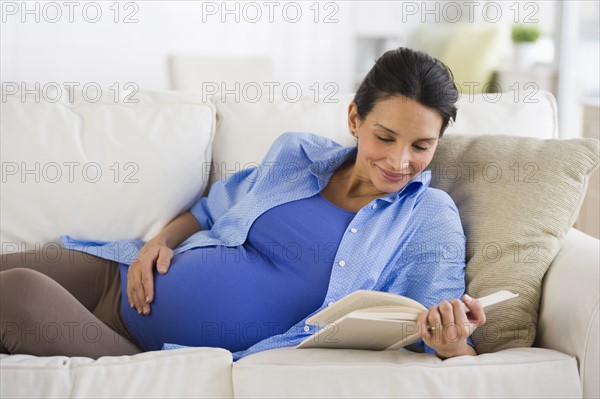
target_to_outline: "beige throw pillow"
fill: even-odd
[[[487,310],[487,323],[475,331],[473,337],[478,353],[487,353],[507,348],[531,346],[535,338],[539,304],[543,277],[562,245],[566,234],[575,221],[586,191],[589,176],[599,163],[599,141],[595,139],[545,140],[534,138],[499,135],[475,136],[449,135],[442,138],[430,166],[432,173],[431,185],[447,192],[457,204],[467,239],[466,257],[468,293],[475,297],[480,297],[504,288],[519,294],[519,298]]]

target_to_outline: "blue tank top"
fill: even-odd
[[[320,307],[325,299],[335,255],[340,242],[355,213],[337,207],[319,193],[314,196],[280,205],[269,210],[256,219],[250,229],[245,244],[236,247],[214,246],[190,249],[174,257],[166,275],[155,274],[155,296],[149,316],[139,316],[136,310],[129,307],[126,294],[127,264],[121,264],[122,301],[121,306],[126,325],[137,342],[145,350],[160,350],[165,342],[189,346],[222,347],[233,352],[243,350],[268,337],[283,333]]]

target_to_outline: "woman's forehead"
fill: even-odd
[[[411,99],[392,97],[377,102],[366,118],[369,124],[376,127],[386,128],[396,133],[402,133],[396,130],[407,128],[413,130],[416,128],[424,134],[431,129],[431,137],[437,137],[443,121],[441,115],[436,111]]]

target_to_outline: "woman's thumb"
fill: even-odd
[[[475,299],[466,294],[463,297],[463,301],[470,310],[468,317],[470,322],[476,325],[482,325],[485,323],[486,319],[485,313],[478,299]]]
[[[157,268],[160,273],[165,274],[168,270],[169,269],[171,256],[170,256],[163,251],[161,251],[163,250],[159,251],[159,254],[157,262]]]

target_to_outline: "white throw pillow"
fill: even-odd
[[[96,101],[93,88],[86,94],[75,90],[71,99],[68,90],[50,86],[45,92],[43,85],[37,98],[32,94],[3,92],[1,130],[2,183],[1,202],[1,252],[6,253],[36,249],[59,241],[59,235],[66,234],[76,238],[110,241],[133,238],[150,240],[172,219],[191,205],[206,187],[216,120],[214,104],[202,102],[200,96],[188,93],[140,91],[114,98],[114,90],[102,88],[102,96]]]

